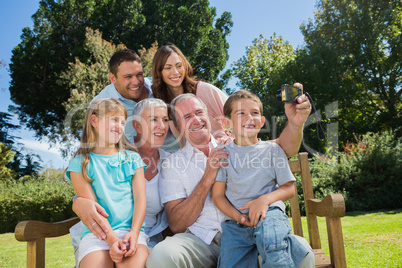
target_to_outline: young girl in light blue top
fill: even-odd
[[[109,215],[108,220],[110,232],[108,232],[105,240],[100,240],[85,227],[81,236],[78,261],[80,267],[131,267],[144,267],[148,256],[147,241],[143,225],[146,208],[146,195],[144,173],[146,167],[139,154],[134,151],[127,139],[123,136],[127,113],[125,107],[117,100],[108,98],[95,100],[87,110],[80,147],[69,164],[66,174],[71,181],[78,196],[94,200],[104,208]]]

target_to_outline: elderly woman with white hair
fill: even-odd
[[[162,231],[166,229],[168,225],[164,211],[160,201],[159,192],[159,180],[161,164],[162,160],[170,154],[161,149],[162,145],[169,147],[175,146],[176,142],[166,144],[165,141],[169,128],[169,120],[167,106],[162,100],[156,99],[144,99],[137,104],[133,112],[133,125],[137,133],[134,141],[139,153],[147,167],[145,172],[146,184],[146,189],[147,209],[145,217],[145,233],[149,236],[150,240],[148,244],[150,250],[159,242],[163,240]]]

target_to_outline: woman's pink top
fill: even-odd
[[[227,130],[225,129],[223,107],[228,97],[225,93],[216,87],[208,83],[203,82],[199,82],[197,86],[196,95],[198,97],[205,103],[210,120],[211,124],[211,132],[214,137],[218,138],[228,134]]]

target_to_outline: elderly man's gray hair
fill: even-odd
[[[148,107],[160,107],[168,109],[167,108],[167,104],[162,100],[154,98],[147,98],[137,103],[133,111],[132,115],[134,120],[138,122],[139,120],[139,118],[144,109]]]
[[[205,112],[209,112],[207,111],[207,107],[205,104],[200,98],[195,95],[191,93],[184,93],[186,94],[182,94],[173,99],[170,105],[171,116],[174,124],[178,125],[179,124],[178,119],[175,108],[177,104],[191,98],[194,98],[198,100],[202,105]]]

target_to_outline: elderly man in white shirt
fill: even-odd
[[[163,161],[159,188],[161,200],[164,205],[170,228],[176,235],[167,238],[155,247],[147,262],[147,267],[216,267],[217,261],[219,255],[221,223],[224,218],[223,214],[214,206],[210,190],[215,180],[219,167],[228,163],[219,161],[227,157],[227,152],[223,151],[223,147],[217,147],[217,143],[210,133],[210,124],[205,106],[194,94],[182,94],[171,103],[173,110],[172,116],[174,122],[180,129],[187,141],[184,147]]]

